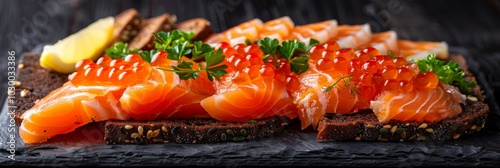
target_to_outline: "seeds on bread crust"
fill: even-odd
[[[286,117],[273,117],[265,119],[257,120],[255,123],[245,122],[238,123],[222,122],[212,119],[196,119],[174,120],[147,121],[108,121],[105,126],[105,142],[108,144],[131,144],[170,143],[211,143],[229,141],[238,142],[260,138],[264,138],[282,132],[284,128],[290,121],[290,119]],[[140,125],[144,129],[145,135],[141,135],[137,129],[125,129],[126,124],[138,129]],[[130,141],[130,143],[128,143],[121,139],[126,139]],[[124,130],[124,133],[119,130]]]

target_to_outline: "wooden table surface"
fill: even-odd
[[[5,100],[7,90],[7,56],[14,51],[17,58],[24,52],[30,51],[37,46],[52,43],[77,31],[100,18],[115,15],[121,11],[130,8],[136,8],[143,17],[156,16],[165,13],[175,14],[180,22],[191,18],[202,17],[209,20],[215,33],[221,31],[253,18],[260,18],[265,21],[282,16],[290,16],[294,22],[298,25],[330,19],[335,19],[341,24],[358,24],[369,23],[374,33],[392,29],[398,33],[398,38],[403,39],[433,41],[446,41],[451,47],[453,52],[466,54],[469,63],[476,67],[480,78],[485,82],[482,86],[487,86],[486,90],[491,109],[494,113],[499,113],[497,97],[500,93],[500,43],[500,0],[464,1],[438,1],[430,0],[420,1],[404,0],[400,1],[392,0],[387,1],[379,0],[364,1],[360,0],[347,1],[333,0],[298,1],[282,0],[271,1],[267,0],[206,0],[202,1],[190,0],[146,0],[142,1],[134,0],[70,0],[66,1],[54,0],[37,1],[21,0],[1,0],[0,5],[0,71],[0,101]]]

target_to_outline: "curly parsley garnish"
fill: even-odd
[[[450,62],[446,63],[445,61],[438,60],[433,53],[422,60],[419,60],[415,63],[418,65],[420,73],[430,71],[435,73],[438,77],[440,81],[449,84],[456,84],[462,92],[466,93],[470,93],[472,87],[476,86],[476,82],[464,80],[465,74],[459,65],[455,62]]]
[[[128,48],[128,44],[126,43],[121,42],[117,42],[112,46],[106,49],[105,51],[105,55],[106,55],[113,59],[121,58],[125,58],[127,55],[135,53],[138,53],[138,50],[129,50]]]
[[[262,40],[255,42],[260,45],[260,49],[265,53],[264,60],[266,60],[272,57],[272,59],[276,60],[280,57],[284,58],[291,63],[290,70],[296,74],[300,74],[308,70],[309,66],[308,62],[309,58],[306,54],[308,53],[311,47],[319,43],[317,40],[311,39],[308,45],[302,42],[295,40],[291,40],[283,41],[280,46],[278,39],[272,39],[267,37]],[[274,65],[277,67],[279,65]]]
[[[190,34],[188,34],[175,30],[170,33],[161,32],[153,36],[156,38],[155,45],[156,50],[163,50],[168,53],[167,58],[171,60],[175,60],[181,62],[176,66],[174,66],[170,69],[160,68],[164,70],[175,72],[182,80],[195,79],[199,76],[199,72],[205,71],[209,80],[213,82],[214,78],[218,80],[227,73],[225,70],[228,66],[224,65],[215,66],[225,60],[222,49],[216,51],[207,44],[204,44],[200,41],[192,43]],[[206,60],[206,66],[196,61],[199,60]],[[186,56],[191,54],[191,59],[187,60],[181,58]],[[197,64],[197,69],[192,65]]]

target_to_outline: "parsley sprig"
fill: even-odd
[[[209,44],[204,44],[200,41],[192,43],[191,40],[193,35],[186,33],[175,30],[170,33],[161,32],[153,35],[156,38],[155,45],[156,50],[163,50],[167,52],[167,59],[179,61],[179,64],[169,69],[162,68],[160,69],[175,72],[182,80],[195,79],[198,77],[200,72],[205,71],[209,80],[213,82],[214,78],[218,80],[227,73],[225,70],[228,66],[224,65],[216,66],[223,61],[225,57],[224,57],[222,49],[215,51]],[[194,61],[202,60],[206,60],[206,65]],[[184,59],[181,57],[191,55],[191,59]],[[197,66],[193,65],[197,64]]]
[[[266,37],[262,40],[256,42],[260,45],[260,49],[265,53],[264,60],[271,58],[275,60],[279,59],[279,57],[285,58],[286,60],[290,62],[290,70],[296,74],[300,74],[308,70],[309,66],[308,62],[309,58],[307,54],[311,48],[313,46],[319,43],[317,40],[311,39],[307,46],[304,42],[300,42],[296,40],[292,40],[284,41],[280,45],[278,40],[269,38]],[[277,61],[273,61],[277,63],[274,65],[278,68]]]
[[[125,58],[127,55],[135,53],[138,53],[138,50],[129,50],[128,48],[128,44],[126,43],[121,42],[117,42],[112,46],[106,49],[105,51],[105,55],[106,55],[113,59],[121,58]]]
[[[171,32],[165,32],[153,33],[153,35],[155,39],[155,48],[158,50],[165,50],[173,47],[181,43],[187,42],[190,44],[192,39],[194,38],[194,33],[190,32],[186,32],[175,30]]]
[[[476,86],[476,83],[472,81],[468,81],[463,77],[465,77],[465,73],[461,68],[456,62],[450,62],[446,63],[445,61],[438,60],[434,54],[430,54],[425,59],[417,61],[416,64],[418,65],[420,73],[430,71],[435,73],[438,77],[440,81],[449,84],[453,84],[457,85],[462,92],[466,93],[470,93],[472,87]]]

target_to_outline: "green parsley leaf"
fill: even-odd
[[[203,59],[208,53],[213,52],[213,48],[209,45],[208,44],[204,44],[200,41],[196,41],[198,42],[195,42],[193,47],[191,60],[193,60],[194,61]]]
[[[139,51],[135,50],[129,50],[128,48],[128,44],[123,42],[117,42],[112,46],[106,49],[105,51],[105,55],[106,55],[113,59],[121,58],[125,58],[126,56],[130,54],[136,53]]]
[[[279,45],[279,41],[276,39],[272,39],[268,37],[264,38],[264,39],[257,42],[260,46],[260,48],[265,54],[274,55]]]
[[[164,50],[168,53],[167,58],[173,60],[179,60],[184,56],[191,53],[191,49],[190,48],[186,48],[186,45],[189,43],[186,41],[183,42],[176,45],[171,48],[167,48]]]
[[[291,61],[290,65],[291,71],[297,74],[300,74],[308,70],[309,66],[308,62],[309,58],[310,57],[300,56],[302,57],[297,57]]]
[[[310,49],[314,46],[320,43],[318,42],[320,41],[314,40],[316,39],[311,38],[308,45],[306,47],[306,44],[302,42],[299,43],[299,47],[298,48],[301,52],[305,53],[309,53]]]
[[[285,58],[290,61],[295,51],[299,46],[299,42],[296,40],[289,40],[287,41],[283,41],[281,45],[277,47],[277,51]]]
[[[155,49],[160,50],[165,50],[183,42],[188,42],[189,46],[191,43],[191,39],[194,38],[194,33],[190,32],[186,32],[175,30],[171,32],[166,32],[152,33],[155,38]]]
[[[445,63],[445,61],[438,60],[433,53],[422,60],[419,60],[415,63],[418,65],[420,73],[427,72],[434,72],[438,76],[439,80],[447,84],[455,84],[459,86],[460,91],[465,93],[469,93],[473,90],[471,88],[477,84],[474,82],[465,80],[465,74],[459,65],[455,62],[451,62]]]
[[[221,77],[227,74],[227,71],[224,70],[229,67],[226,65],[221,65],[219,66],[206,69],[207,74],[210,81],[213,81],[214,77],[218,80],[220,80],[220,76]]]
[[[138,53],[144,61],[151,63],[149,62],[151,62],[153,57],[158,51],[154,49],[152,51],[151,49],[148,53],[148,51],[144,51],[140,50]]]
[[[224,56],[222,54],[223,52],[221,48],[220,48],[215,52],[211,52],[207,54],[206,54],[205,58],[207,65],[205,66],[210,67],[217,64],[222,63],[220,62],[224,61]]]

